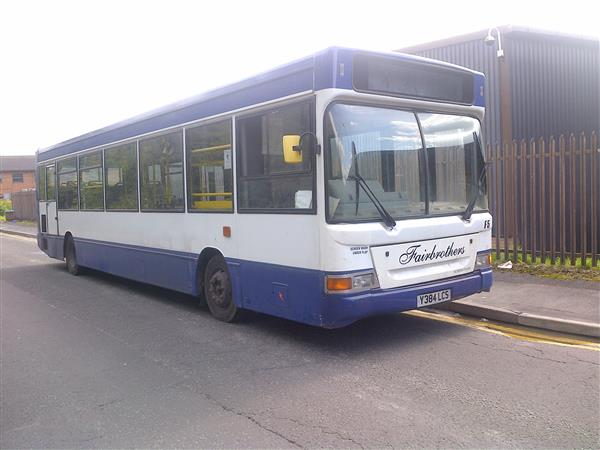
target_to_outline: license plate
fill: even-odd
[[[417,296],[417,308],[429,306],[433,304],[439,303],[451,300],[451,291],[452,290],[448,289],[443,290],[429,293],[421,294]]]

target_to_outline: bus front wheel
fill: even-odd
[[[237,307],[234,302],[232,292],[231,281],[226,262],[222,255],[215,255],[209,261],[206,267],[204,275],[204,296],[208,306],[213,316],[219,320],[226,322],[234,322],[240,319],[243,311]]]

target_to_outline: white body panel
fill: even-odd
[[[373,259],[378,266],[379,250],[370,251],[372,246],[379,248],[405,243],[465,235],[475,235],[474,243],[470,247],[468,260],[460,270],[473,270],[473,254],[491,248],[491,216],[487,213],[474,214],[468,223],[457,216],[433,217],[399,220],[394,230],[388,230],[379,222],[356,224],[327,224],[325,215],[324,158],[323,154],[316,157],[317,214],[251,214],[183,213],[59,211],[60,235],[70,232],[77,238],[81,238],[199,254],[206,247],[218,248],[225,257],[330,272],[346,272],[374,268]],[[323,143],[323,114],[332,100],[357,101],[402,108],[465,114],[482,119],[484,109],[479,107],[443,104],[358,93],[346,90],[327,89],[316,93],[316,131],[319,141]],[[392,267],[386,268],[382,262],[378,274],[383,287],[401,286],[451,276],[456,267],[443,271],[432,268],[412,268],[409,276],[396,276]],[[231,238],[223,237],[223,226],[231,226]],[[49,210],[48,226],[55,223]],[[422,269],[425,275],[418,275]]]
[[[487,213],[473,214],[469,222],[465,222],[458,216],[431,217],[418,219],[398,220],[396,227],[392,230],[388,230],[380,222],[348,225],[342,224],[328,224],[323,231],[328,237],[322,239],[322,266],[325,271],[340,272],[373,268],[373,262],[370,251],[364,251],[357,252],[356,247],[365,246],[381,246],[422,241],[456,236],[477,234],[475,252],[485,251],[491,248],[491,215]]]
[[[318,227],[316,217],[312,215],[217,214],[185,213],[87,212],[59,211],[62,233],[70,231],[75,237],[198,254],[206,247],[218,248],[226,257],[297,267],[318,269]],[[227,238],[223,236],[223,226],[231,226],[231,237]]]
[[[479,234],[463,235],[447,238],[388,245],[375,246],[370,249],[380,286],[384,289],[410,285],[468,273],[474,270],[478,246],[477,242]]]

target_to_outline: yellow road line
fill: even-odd
[[[600,351],[600,340],[585,340],[576,336],[548,331],[541,330],[510,324],[491,321],[486,321],[460,316],[453,316],[425,311],[416,310],[403,313],[408,315],[435,320],[467,327],[491,333],[510,337],[526,341],[544,343],[555,345],[573,347],[596,351]]]

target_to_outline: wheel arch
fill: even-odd
[[[196,269],[196,281],[195,286],[197,295],[204,300],[203,282],[204,278],[204,272],[209,261],[212,257],[216,255],[220,255],[224,257],[223,253],[217,248],[213,247],[205,247],[199,255],[197,260]]]
[[[66,256],[66,247],[69,240],[73,240],[73,244],[74,246],[74,242],[72,233],[69,231],[67,231],[64,236],[63,241],[62,251],[63,250],[62,258],[63,260]]]

